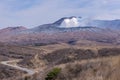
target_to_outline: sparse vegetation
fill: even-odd
[[[47,59],[48,63],[57,65],[60,64],[71,62],[75,61],[76,60],[89,59],[96,57],[95,53],[91,50],[87,49],[88,50],[78,49],[66,48],[68,49],[63,49],[57,50],[44,56],[45,59]]]
[[[0,61],[7,61],[13,59],[18,59],[18,58],[22,59],[20,62],[16,63],[15,64],[24,68],[25,68],[38,70],[43,69],[35,74],[37,75],[31,75],[29,76],[29,80],[91,80],[120,80],[119,76],[120,74],[120,68],[119,70],[120,64],[120,48],[110,47],[103,48],[102,45],[100,48],[92,47],[94,48],[93,50],[91,46],[90,48],[79,48],[78,45],[76,49],[76,47],[71,47],[64,44],[62,48],[57,43],[58,47],[55,45],[49,46],[48,45],[46,49],[45,46],[37,47],[33,46],[31,47],[23,46],[25,47],[19,46],[15,46],[1,45],[0,48]],[[0,73],[1,80],[23,80],[25,79],[24,75],[26,75],[26,73],[20,71],[13,68],[13,69],[7,66],[1,67],[4,65],[0,66],[0,70],[1,74]],[[47,53],[45,52],[47,49],[52,51]],[[57,48],[54,49],[54,46]],[[76,45],[72,45],[70,46],[74,46]],[[52,70],[50,69],[53,68]]]
[[[120,68],[119,70],[120,64],[120,56],[112,56],[114,57],[109,57],[97,59],[90,60],[86,60],[83,62],[76,62],[76,63],[74,62],[67,64],[64,65],[62,69],[60,74],[57,76],[56,80],[120,80]]]

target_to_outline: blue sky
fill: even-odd
[[[54,22],[55,21],[62,17],[67,16],[81,16],[85,18],[88,17],[94,19],[105,19],[109,20],[114,19],[120,19],[120,0],[0,0],[0,28],[2,28],[14,26],[24,26],[30,28],[35,27],[42,24]]]

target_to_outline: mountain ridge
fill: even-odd
[[[71,27],[73,26],[65,27],[67,26],[60,27],[62,23],[66,19],[70,19],[71,20],[67,22],[70,24],[74,25],[74,21],[74,19],[72,18],[78,19],[77,18],[77,17],[72,16],[74,17],[65,17],[60,19],[59,20],[49,24],[45,24],[29,29],[28,29],[21,27],[7,28],[5,29],[0,30],[1,33],[0,36],[1,37],[0,42],[3,42],[15,44],[27,44],[46,43],[52,43],[65,42],[81,40],[87,40],[100,42],[111,43],[119,44],[120,43],[119,39],[120,41],[120,20],[117,20],[103,21],[104,20],[100,21],[98,20],[97,22],[92,20],[90,23],[86,23],[85,26],[80,26],[82,25],[76,26],[75,24],[75,26]],[[84,20],[79,20],[82,21],[84,24]],[[7,31],[6,29],[7,29],[9,30]],[[81,19],[80,17],[79,19]],[[75,23],[76,25],[76,21]]]

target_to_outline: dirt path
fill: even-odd
[[[20,61],[21,60],[13,60],[9,61],[4,61],[0,62],[1,64],[12,67],[16,69],[18,69],[26,72],[30,75],[32,75],[36,73],[38,71],[36,71],[32,69],[24,68],[19,66],[15,64],[9,64],[12,63],[16,63]]]

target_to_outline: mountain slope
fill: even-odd
[[[94,41],[99,42],[106,43],[119,44],[120,42],[120,31],[119,26],[120,24],[120,20],[103,21],[97,20],[92,20],[88,21],[84,19],[78,18],[73,16],[71,17],[66,17],[62,18],[57,21],[53,23],[48,24],[44,24],[34,28],[28,29],[22,27],[8,28],[0,30],[0,37],[3,37],[0,40],[2,42],[4,42],[14,44],[22,44],[26,45],[30,44],[34,45],[35,44],[45,44],[52,43],[67,42],[71,41],[86,40]],[[117,27],[117,31],[116,29]]]

